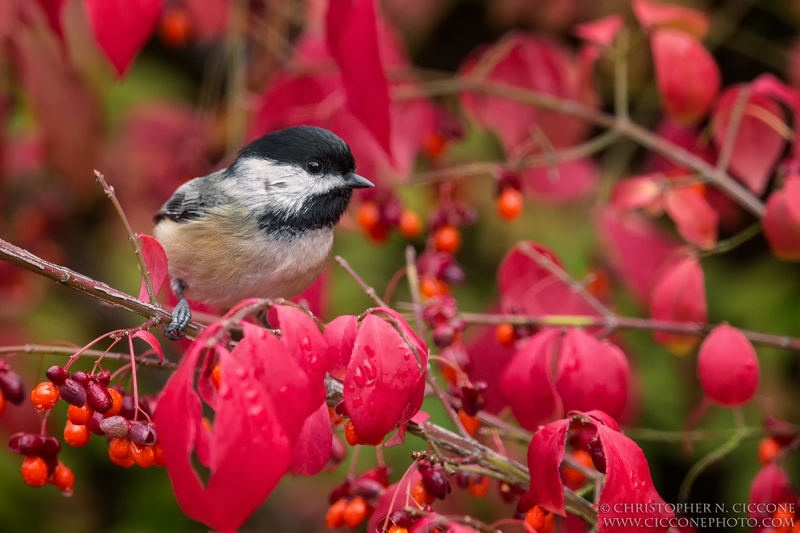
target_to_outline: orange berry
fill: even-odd
[[[131,447],[131,443],[130,439],[114,438],[110,440],[108,452],[109,456],[112,460],[126,460],[130,457]]]
[[[357,223],[363,230],[369,233],[380,223],[380,210],[377,204],[371,201],[367,201],[360,204],[357,209]]]
[[[553,514],[548,512],[545,516],[544,523],[542,527],[539,531],[539,533],[552,533],[555,529],[555,519]]]
[[[423,506],[432,504],[436,497],[428,493],[424,486],[423,482],[420,480],[414,485],[412,489],[411,496],[420,506]]]
[[[85,425],[77,425],[68,420],[66,423],[63,433],[64,441],[74,447],[80,447],[85,446],[89,442],[91,434],[87,426]]]
[[[479,483],[473,483],[468,486],[468,489],[471,494],[477,498],[483,498],[486,494],[488,490],[489,486],[489,478],[486,476],[482,476]]]
[[[328,407],[328,411],[332,426],[336,427],[341,425],[345,423],[345,420],[336,413],[332,407]]]
[[[123,459],[119,459],[114,457],[110,457],[110,460],[116,465],[123,468],[131,468],[135,463],[133,457],[129,456]]]
[[[190,38],[192,29],[192,21],[186,10],[182,8],[174,7],[166,10],[162,18],[159,34],[162,40],[168,47],[175,48],[179,48],[185,46],[188,42]]]
[[[130,448],[131,456],[136,464],[144,468],[148,468],[154,464],[154,452],[151,445],[140,445],[135,443],[131,443]]]
[[[108,388],[109,395],[111,396],[112,401],[112,405],[111,409],[104,414],[104,418],[115,416],[119,414],[122,408],[122,404],[123,400],[121,393],[117,390],[113,388]]]
[[[456,369],[449,365],[442,365],[441,368],[442,377],[449,383],[453,385],[458,385],[458,373]]]
[[[41,411],[48,410],[55,406],[59,398],[59,394],[57,386],[47,380],[38,384],[32,391],[30,397],[33,404],[36,410]]]
[[[48,480],[48,468],[46,462],[40,457],[31,456],[25,458],[20,469],[24,482],[31,486],[38,487],[46,485]]]
[[[159,441],[152,446],[154,456],[154,460],[153,464],[158,467],[162,467],[165,466],[165,463],[163,455],[163,449]]]
[[[209,433],[213,432],[212,424],[209,418],[207,417],[202,417],[201,422],[201,423],[205,430],[209,432]]]
[[[513,324],[508,323],[504,323],[499,325],[498,325],[495,331],[496,340],[503,346],[508,347],[512,347],[515,343],[516,337]]]
[[[611,289],[611,281],[608,275],[602,271],[593,269],[591,272],[591,281],[585,286],[589,293],[598,298],[602,299],[609,296]]]
[[[362,523],[367,516],[367,505],[365,501],[362,497],[355,497],[348,503],[343,512],[343,522],[350,528],[356,528]]]
[[[458,229],[449,225],[445,225],[437,230],[434,235],[434,246],[437,251],[449,253],[453,254],[457,252],[461,244],[461,235]]]
[[[436,132],[432,132],[425,140],[424,150],[427,156],[431,158],[437,158],[443,154],[447,146],[447,140],[440,134]]]
[[[389,528],[387,533],[408,533],[408,529],[406,528],[395,525],[393,525]]]
[[[211,377],[212,383],[216,390],[219,390],[221,381],[221,372],[222,370],[221,363],[217,362],[212,369],[211,373]]]
[[[354,426],[351,420],[348,420],[345,426],[345,437],[347,441],[351,446],[355,446],[361,443]]]
[[[74,405],[69,405],[67,412],[68,421],[77,426],[84,425],[88,423],[92,419],[94,412],[87,402],[82,408]]]
[[[414,211],[406,209],[402,212],[399,224],[399,231],[406,239],[413,239],[419,236],[422,230],[422,221],[419,215]]]
[[[449,294],[449,288],[446,283],[438,279],[431,277],[425,277],[420,280],[420,291],[423,297],[428,298],[432,298],[436,296],[440,296]]]
[[[458,410],[458,416],[460,421],[462,425],[469,435],[474,436],[477,432],[480,426],[480,421],[475,417],[470,416],[463,410]]]
[[[772,437],[768,437],[761,440],[759,444],[758,453],[759,460],[762,465],[766,465],[773,461],[777,457],[781,450],[780,444]]]
[[[542,508],[538,506],[534,506],[525,514],[524,522],[533,529],[541,533],[541,530],[544,524],[545,518],[547,513]]]
[[[5,409],[6,404],[6,400],[1,390],[0,393],[0,415],[1,417]]]
[[[586,480],[586,476],[581,472],[574,468],[564,465],[562,472],[562,476],[566,485],[571,488],[576,488],[582,485]],[[593,467],[591,456],[586,450],[575,450],[570,454],[572,458],[587,468],[592,469]]]
[[[523,197],[520,191],[511,188],[507,188],[498,197],[496,206],[499,214],[502,218],[508,221],[512,221],[518,217],[522,211],[523,207]]]
[[[59,461],[57,464],[55,471],[50,481],[55,485],[67,496],[71,495],[75,482],[75,476],[71,469]]]
[[[328,510],[325,517],[325,524],[331,529],[335,529],[344,525],[344,518],[343,514],[348,503],[346,499],[342,498],[333,503]]]

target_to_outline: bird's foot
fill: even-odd
[[[178,340],[184,336],[183,330],[188,324],[191,319],[191,311],[187,300],[181,298],[173,310],[171,322],[164,328],[164,333],[167,338],[171,340]]]

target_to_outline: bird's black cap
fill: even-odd
[[[268,159],[282,163],[297,165],[304,169],[309,161],[317,161],[323,165],[323,173],[332,173],[344,175],[354,172],[356,164],[349,146],[339,137],[333,133],[322,128],[311,126],[296,126],[272,132],[253,141],[243,148],[239,154],[239,158],[251,158]]]

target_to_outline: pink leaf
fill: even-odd
[[[142,258],[149,273],[154,292],[157,296],[158,295],[168,274],[168,264],[166,254],[162,246],[155,238],[148,235],[139,235],[140,247]],[[147,288],[143,278],[138,299],[142,301],[149,301]]]
[[[324,337],[328,344],[327,360],[328,362],[328,371],[334,379],[343,380],[354,346],[357,333],[357,317],[353,315],[343,315],[338,317],[328,324],[324,331]]]
[[[614,418],[619,417],[627,403],[629,368],[627,359],[620,349],[613,344],[600,342],[591,335],[579,329],[570,328],[564,336],[557,364],[555,385],[563,404],[564,411],[583,411],[595,409],[602,411]]]
[[[781,506],[785,509],[796,510],[797,495],[793,492],[788,477],[776,463],[772,462],[762,468],[753,480],[748,500],[751,505],[746,506],[748,518],[757,519],[758,525],[752,529],[755,533],[774,531],[770,526],[774,511],[773,507]]]
[[[763,194],[772,173],[785,146],[785,142],[781,134],[761,117],[771,116],[782,125],[784,116],[778,104],[767,96],[751,93],[748,100],[736,134],[734,146],[730,162],[730,170],[749,188],[757,194]],[[725,91],[720,97],[714,109],[712,124],[713,140],[720,151],[727,141],[729,120],[743,87],[739,85]]]
[[[315,397],[320,403],[324,402],[326,395],[324,383],[327,366],[327,356],[328,346],[326,341],[313,319],[305,312],[289,305],[279,305],[274,308],[278,319],[278,326],[281,331],[281,342],[285,344],[291,354],[306,374]]]
[[[339,66],[346,95],[348,107],[375,137],[386,153],[391,155],[391,141],[389,85],[383,70],[379,47],[375,0],[330,0],[327,17],[326,25],[329,50]]]
[[[602,48],[606,48],[611,46],[617,34],[624,24],[624,20],[622,16],[617,14],[607,16],[591,22],[578,25],[573,32],[577,37]]]
[[[788,213],[796,225],[800,225],[800,175],[794,175],[787,178],[785,181],[783,189],[785,197],[785,206]]]
[[[706,338],[701,345],[698,357],[698,377],[707,397],[727,407],[739,406],[750,400],[757,390],[760,376],[758,360],[754,349],[746,337],[737,329],[727,325],[722,325],[715,328]]]
[[[487,383],[487,388],[484,392],[484,397],[486,401],[486,411],[495,415],[507,406],[507,402],[500,383],[502,373],[516,352],[513,348],[504,346],[497,341],[494,328],[484,328],[476,340],[467,347],[469,362],[468,369],[469,377],[473,382],[482,381]]]
[[[767,201],[765,214],[763,221],[764,232],[773,254],[780,259],[788,261],[800,261],[800,224],[790,214],[786,190],[779,190],[772,193]]]
[[[672,28],[684,31],[699,39],[707,33],[709,26],[709,16],[699,11],[681,6],[660,3],[648,0],[635,0],[632,5],[635,16],[644,28],[650,30],[660,28]]]
[[[135,57],[141,50],[156,28],[164,7],[164,0],[84,0],[84,4],[95,39],[114,67],[119,77],[123,77]]]
[[[658,531],[668,531],[668,520],[654,520],[646,526],[637,526],[633,524],[617,523],[606,519],[635,516],[635,511],[626,513],[624,509],[633,509],[636,504],[648,505],[647,517],[658,518],[671,518],[674,514],[665,510],[665,503],[654,487],[646,458],[640,447],[630,439],[617,431],[601,424],[595,424],[606,460],[606,479],[600,496],[598,518],[601,533],[652,533]]]
[[[659,175],[646,175],[623,179],[614,186],[611,197],[611,204],[617,208],[626,209],[632,209],[647,208],[657,203],[662,193],[662,189],[656,179]]]
[[[162,348],[159,342],[155,336],[148,331],[144,330],[138,330],[131,335],[131,338],[137,338],[141,339],[147,343],[155,351],[159,358],[159,363],[163,364],[164,360],[164,356]]]
[[[540,424],[563,411],[561,401],[550,373],[554,356],[560,348],[562,334],[556,329],[548,329],[534,335],[519,349],[501,375],[500,388],[520,425],[530,430],[535,430]]]
[[[555,202],[565,202],[579,199],[596,190],[599,180],[599,173],[596,165],[593,160],[587,158],[565,162],[550,168],[546,167],[531,168],[522,172],[525,187],[534,194]]]
[[[333,434],[327,405],[323,403],[316,412],[306,419],[301,429],[293,450],[290,468],[293,473],[301,475],[312,476],[322,471],[330,459],[331,455]]]
[[[685,124],[694,123],[703,118],[711,105],[720,88],[720,75],[718,67],[709,53],[696,38],[679,30],[667,29],[659,29],[654,31],[651,37],[651,44],[657,84],[666,111],[672,119]]]
[[[717,239],[719,217],[716,211],[710,206],[703,193],[692,187],[682,187],[678,188],[670,188],[665,195],[665,209],[676,225],[679,233],[684,239],[702,249],[710,249],[715,246]]]
[[[406,417],[410,419],[416,412],[410,413],[408,408],[410,403],[422,402],[413,395],[426,368],[420,368],[414,353],[391,324],[373,314],[368,314],[363,320],[357,335],[352,355],[344,381],[344,402],[359,439],[365,443],[377,443]]]
[[[552,422],[538,429],[532,439],[527,452],[527,462],[531,478],[530,490],[522,498],[532,505],[537,505],[548,511],[565,516],[564,489],[559,468],[564,456],[567,433],[571,423],[570,419],[563,419]]]
[[[662,268],[667,261],[678,250],[678,245],[655,224],[637,213],[623,213],[610,209],[603,210],[598,218],[600,234],[610,253],[612,264],[631,288],[640,301],[646,301],[649,297],[651,289],[658,278]]]
[[[704,279],[703,272],[698,261],[695,257],[686,257],[670,266],[660,277],[653,288],[650,303],[652,317],[657,320],[662,320],[705,324],[707,320],[707,312]],[[657,342],[665,344],[678,354],[685,354],[695,347],[698,341],[698,337],[662,332],[654,332],[654,337]]]

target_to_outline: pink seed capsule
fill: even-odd
[[[106,387],[102,386],[98,381],[90,380],[86,385],[87,400],[90,407],[96,412],[103,414],[110,410],[112,406],[112,399]]]
[[[83,407],[87,401],[87,392],[83,385],[72,379],[66,378],[58,387],[60,397],[70,404],[79,407]]]

